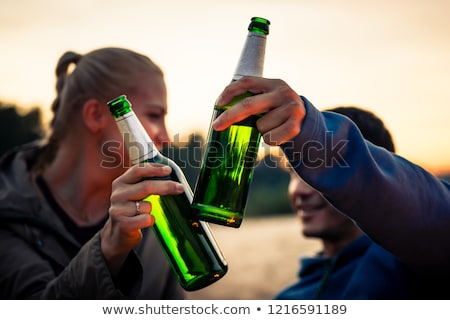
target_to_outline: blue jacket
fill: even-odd
[[[306,115],[301,127],[301,132],[291,141],[281,146],[289,161],[298,174],[310,185],[323,194],[331,204],[354,220],[375,242],[393,254],[407,266],[416,272],[423,286],[418,291],[435,298],[450,298],[450,218],[450,184],[440,180],[420,167],[401,157],[364,140],[356,125],[347,117],[331,112],[320,112],[306,99],[302,97],[306,110]]]
[[[278,294],[274,299],[305,299],[309,300],[316,299],[327,299],[331,300],[342,299],[408,299],[413,297],[409,287],[408,276],[409,272],[401,262],[390,253],[376,244],[364,235],[352,242],[344,248],[334,257],[330,258],[319,255],[309,258],[302,258],[300,264],[299,281]]]

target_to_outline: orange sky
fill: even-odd
[[[65,50],[74,50],[81,53],[103,46],[124,46],[149,55],[164,69],[169,90],[169,105],[168,126],[172,135],[189,133],[194,130],[206,131],[209,125],[212,105],[223,87],[230,81],[246,35],[246,28],[251,16],[263,16],[272,22],[267,45],[265,71],[265,76],[284,79],[300,94],[304,95],[320,109],[338,105],[357,105],[371,110],[383,119],[393,134],[399,154],[435,172],[450,165],[450,58],[450,0],[365,0],[323,0],[319,1],[301,0],[247,0],[210,1],[206,0],[180,1],[171,0],[159,1],[130,0],[126,1],[86,0],[70,1],[48,0],[39,1],[3,0],[0,4],[0,37],[2,45],[2,58],[0,62],[0,100],[7,102],[15,102],[24,106],[49,106],[54,94],[54,70],[57,59]]]

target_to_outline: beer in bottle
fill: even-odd
[[[200,220],[232,227],[239,228],[242,222],[249,188],[258,151],[261,135],[256,127],[257,116],[251,116],[246,119],[229,127],[223,131],[214,131],[210,125],[205,151],[199,176],[196,183],[192,206],[196,209],[196,213]],[[263,18],[253,17],[249,25],[247,38],[233,78],[233,81],[245,76],[262,76],[266,42],[266,38],[269,32],[269,21]],[[251,93],[246,93],[235,98],[226,106],[214,107],[211,123],[224,111],[239,101],[251,95]]]
[[[163,178],[149,178],[153,179],[170,179],[182,183],[185,191],[183,194],[169,195],[150,195],[141,200],[151,202],[152,208],[151,214],[155,217],[155,223],[152,228],[175,273],[180,284],[187,291],[197,290],[209,285],[222,278],[227,273],[227,263],[222,254],[207,223],[203,221],[199,221],[193,213],[191,206],[192,198],[192,191],[180,167],[172,160],[161,154],[157,149],[136,115],[132,109],[131,103],[127,100],[127,96],[123,95],[107,103],[122,135],[131,160],[133,164],[147,162],[166,165],[172,168],[170,176]]]

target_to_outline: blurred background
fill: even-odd
[[[450,116],[450,40],[450,0],[365,0],[323,0],[319,1],[297,0],[230,0],[226,1],[200,0],[185,1],[177,0],[156,1],[152,0],[84,0],[72,1],[50,0],[35,1],[23,0],[2,0],[0,4],[0,37],[1,41],[0,78],[0,101],[8,104],[13,103],[25,108],[36,106],[42,109],[43,120],[47,123],[49,106],[54,96],[54,70],[58,59],[67,49],[82,53],[104,46],[123,46],[147,54],[165,70],[169,94],[168,126],[173,137],[178,135],[184,139],[193,131],[205,132],[209,126],[212,105],[222,90],[230,81],[246,36],[248,24],[252,16],[263,16],[271,21],[266,53],[265,76],[284,79],[300,94],[304,95],[320,109],[342,104],[359,106],[372,110],[384,120],[393,133],[399,154],[436,172],[449,168],[450,158]]]
[[[202,147],[209,126],[213,103],[231,79],[247,33],[247,27],[251,17],[260,16],[269,19],[271,23],[267,44],[264,76],[272,78],[281,78],[321,109],[342,105],[355,105],[372,111],[384,121],[393,135],[398,154],[445,178],[450,176],[450,18],[450,0],[367,0],[363,2],[356,0],[278,0],[219,1],[205,0],[180,1],[126,0],[31,1],[21,0],[2,0],[0,4],[0,35],[2,52],[0,62],[0,154],[14,146],[44,137],[50,118],[50,105],[55,93],[54,70],[58,59],[67,49],[83,53],[104,46],[126,47],[150,56],[164,70],[169,94],[169,110],[167,124],[174,143],[166,153],[183,165],[190,183],[194,185],[202,155]],[[269,299],[285,285],[294,281],[300,255],[314,252],[318,243],[301,238],[297,220],[290,213],[286,190],[289,176],[280,166],[281,157],[278,149],[262,144],[260,158],[256,167],[247,205],[246,219],[240,229],[214,228],[230,264],[229,275],[209,288],[191,294],[193,298],[236,299],[242,298]]]

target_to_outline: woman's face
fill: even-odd
[[[127,98],[132,105],[132,109],[140,121],[155,145],[160,151],[163,145],[170,142],[165,122],[168,107],[167,102],[166,87],[162,76],[154,74],[144,74],[140,80],[140,87],[133,92],[127,93]],[[118,169],[122,171],[129,167],[131,163],[123,142],[123,138],[120,133],[112,117],[111,116],[110,130],[106,138],[107,140],[102,142],[103,146],[103,154],[107,157],[109,167]]]
[[[165,122],[168,108],[167,103],[167,95],[166,88],[163,77],[155,74],[144,75],[140,87],[136,94],[131,94],[127,97],[131,103],[134,111],[156,146],[160,150],[164,144],[170,142]]]

